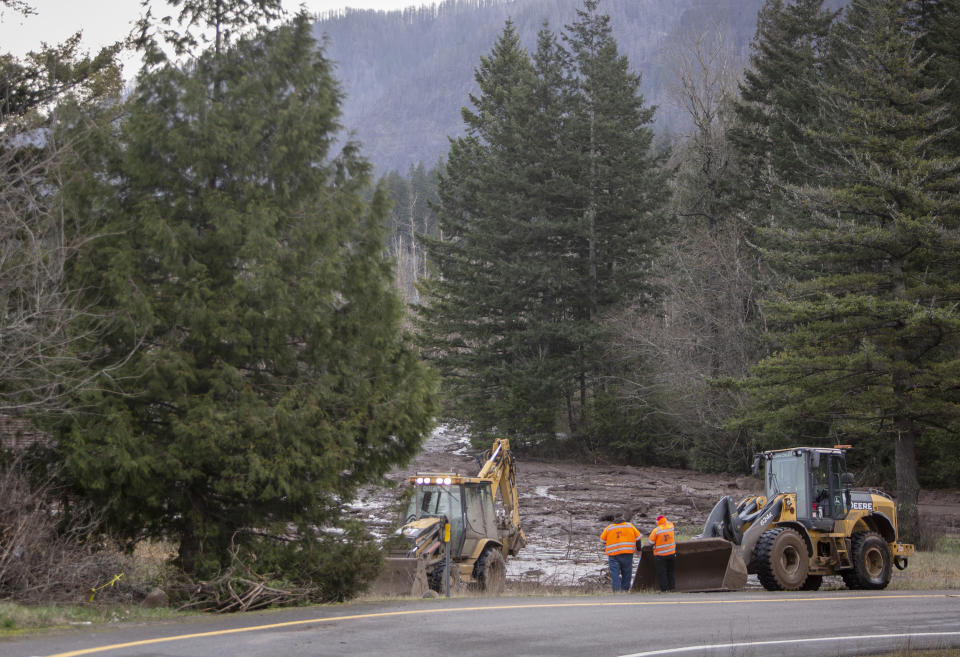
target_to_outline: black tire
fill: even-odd
[[[823,575],[808,575],[805,581],[801,587],[801,590],[808,591],[815,591],[819,590],[822,584]]]
[[[851,538],[851,552],[853,564],[853,569],[841,572],[842,578],[849,589],[858,590],[880,590],[886,588],[889,583],[892,572],[892,560],[889,546],[880,535],[875,532],[856,532]]]
[[[444,585],[443,574],[444,570],[442,562],[437,567],[428,572],[428,578],[429,588],[441,595],[445,595],[446,591]],[[463,584],[460,578],[457,564],[451,562],[450,569],[450,588],[451,594],[456,594],[462,592]]]
[[[758,540],[754,555],[754,560],[758,577],[765,589],[770,591],[783,590],[799,590],[807,580],[809,565],[809,555],[804,541],[795,529],[783,527],[775,527],[764,532]]]
[[[489,546],[483,552],[478,560],[476,568],[476,576],[480,590],[487,595],[498,595],[503,592],[505,585],[505,560],[499,547]]]
[[[439,566],[428,572],[428,581],[430,589],[440,594],[444,594],[443,577],[443,573],[444,569],[442,563]]]

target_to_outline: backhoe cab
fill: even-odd
[[[844,445],[831,448],[797,448],[767,451],[755,455],[754,474],[764,469],[765,495],[745,497],[736,504],[731,496],[722,497],[709,515],[702,533],[695,539],[677,543],[676,581],[678,590],[736,590],[745,587],[748,573],[755,573],[766,590],[817,590],[825,575],[840,575],[849,589],[884,589],[890,581],[893,566],[903,570],[915,546],[898,542],[897,517],[894,501],[880,490],[852,491],[853,477],[846,471]],[[653,587],[652,559],[643,554],[633,589]]]
[[[505,581],[505,559],[516,554],[527,543],[520,522],[513,458],[507,439],[497,439],[486,456],[484,465],[475,477],[449,473],[419,473],[408,478],[413,489],[403,524],[397,533],[403,538],[403,547],[392,550],[380,576],[373,586],[375,593],[422,596],[430,589],[442,594],[448,585],[454,591],[468,584],[490,595],[502,592]],[[449,543],[450,567],[447,573],[445,566],[445,542]]]

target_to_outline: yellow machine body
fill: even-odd
[[[892,498],[879,490],[852,490],[852,476],[846,472],[844,448],[800,448],[763,452],[755,459],[755,473],[763,464],[766,494],[746,497],[735,503],[732,497],[722,497],[708,517],[701,535],[692,541],[680,541],[677,545],[676,578],[677,591],[737,590],[746,584],[748,572],[756,575],[767,590],[818,590],[824,576],[839,575],[851,589],[883,589],[889,584],[893,568],[905,569],[915,546],[899,542],[896,507]],[[633,590],[656,587],[652,556],[644,549]]]
[[[373,585],[374,593],[421,596],[430,590],[438,592],[472,586],[486,593],[499,593],[504,588],[506,559],[515,554],[527,544],[520,522],[515,467],[508,440],[496,439],[476,477],[454,473],[419,473],[409,478],[412,494],[403,525],[397,531],[403,547],[391,550],[383,571]],[[450,570],[444,575],[448,550]]]

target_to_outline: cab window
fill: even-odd
[[[796,493],[798,510],[802,513],[805,509],[808,515],[811,508],[810,492],[807,477],[807,467],[804,453],[796,454],[792,452],[780,452],[774,454],[767,464],[767,476],[766,487],[767,497],[771,499],[780,493]]]
[[[465,530],[468,538],[480,538],[497,535],[496,520],[490,484],[471,484],[464,486],[466,516],[467,520]]]

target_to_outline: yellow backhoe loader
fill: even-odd
[[[499,594],[504,589],[506,557],[514,555],[527,544],[520,523],[515,466],[508,439],[496,439],[477,475],[472,477],[453,473],[419,473],[409,478],[413,491],[404,522],[397,533],[403,540],[403,547],[392,550],[381,573],[371,589],[377,594],[423,596],[429,589],[440,593],[467,585],[489,594]],[[448,569],[445,553],[450,552]]]
[[[844,445],[831,448],[795,448],[757,453],[753,468],[755,475],[764,465],[765,495],[749,496],[737,502],[728,496],[722,498],[709,515],[702,533],[692,540],[677,542],[676,589],[683,591],[738,590],[746,585],[748,573],[755,573],[766,590],[818,590],[825,575],[840,575],[849,589],[884,589],[890,581],[893,566],[904,570],[915,546],[898,542],[897,516],[894,501],[880,490],[852,491],[853,476],[846,471]],[[653,589],[656,583],[651,546],[645,545],[632,590]]]

